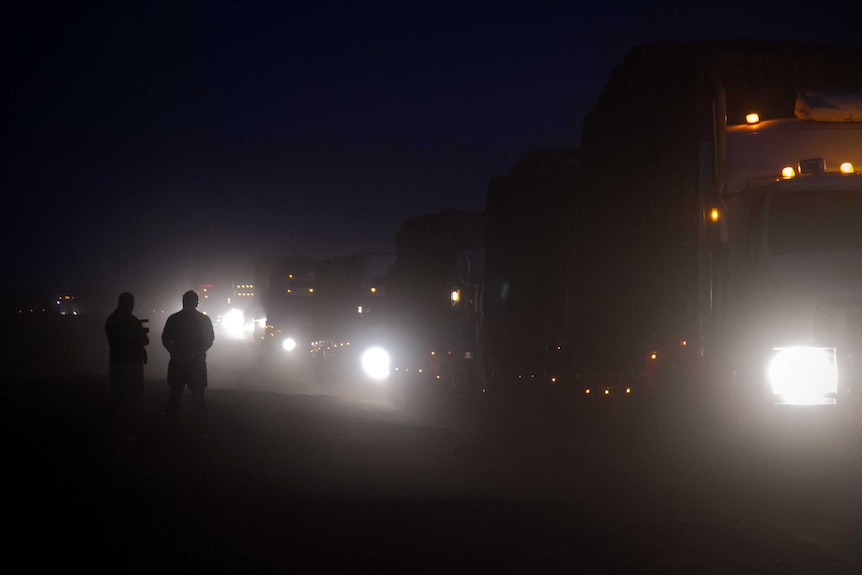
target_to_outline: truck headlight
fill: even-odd
[[[361,362],[364,372],[372,379],[381,381],[387,378],[390,373],[390,359],[389,355],[383,348],[377,347],[371,347],[364,352],[361,357]]]
[[[788,404],[805,405],[832,403],[838,387],[838,375],[835,348],[805,347],[786,347],[784,348],[774,348],[768,369],[768,378],[774,394],[780,398],[780,402]]]
[[[290,352],[294,351],[298,345],[296,340],[290,337],[286,337],[282,342],[282,347],[285,351]]]
[[[238,309],[234,308],[225,313],[221,320],[221,324],[226,335],[230,338],[241,339],[245,337],[245,320],[244,313]]]

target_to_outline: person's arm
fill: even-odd
[[[139,319],[135,318],[137,334],[138,343],[142,346],[147,346],[149,343],[149,339],[147,329],[143,327],[143,323]]]
[[[205,315],[203,316],[204,320],[204,351],[208,351],[212,346],[214,342],[214,331],[211,319]]]
[[[174,350],[173,342],[172,323],[170,317],[164,327],[161,337],[162,342],[163,346],[167,349],[169,353],[173,354],[173,348]]]

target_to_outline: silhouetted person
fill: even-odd
[[[122,434],[125,438],[132,439],[136,407],[142,398],[143,388],[143,366],[148,361],[145,346],[149,343],[148,332],[141,321],[133,314],[134,298],[131,293],[125,292],[119,295],[117,308],[111,313],[105,324],[105,331],[107,335],[110,350],[109,355],[109,411],[110,423],[113,432]]]
[[[189,387],[200,433],[205,433],[207,421],[205,398],[207,383],[206,353],[214,343],[214,332],[210,318],[196,309],[198,305],[198,294],[190,289],[182,295],[182,310],[173,314],[167,319],[162,335],[162,343],[170,354],[167,376],[167,381],[169,388],[169,398],[164,414],[172,418],[176,418],[185,386]]]

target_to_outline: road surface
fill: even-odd
[[[55,372],[32,377],[4,377],[2,385],[6,507],[6,561],[28,571],[61,569],[119,573],[240,573],[328,572],[421,573],[806,573],[857,574],[862,572],[862,453],[858,432],[831,429],[813,418],[782,434],[718,426],[693,412],[687,418],[644,400],[589,403],[519,392],[508,399],[427,397],[413,405],[395,406],[382,394],[359,393],[343,385],[315,387],[278,377],[278,370],[262,371],[239,356],[211,360],[210,437],[199,437],[191,423],[189,396],[179,425],[171,427],[160,414],[166,391],[158,356],[150,366],[136,441],[121,441],[103,429],[104,375]]]

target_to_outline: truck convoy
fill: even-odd
[[[851,51],[729,42],[649,46],[634,50],[614,74],[585,121],[580,156],[536,158],[535,164],[557,163],[552,172],[569,176],[554,183],[536,167],[533,179],[509,177],[507,193],[489,193],[482,340],[482,354],[489,392],[519,386],[599,398],[669,397],[678,407],[709,406],[732,418],[807,410],[859,419],[858,397],[862,394],[862,102],[857,77],[845,72],[862,67],[862,57]],[[567,189],[566,194],[550,193],[545,200],[530,187]],[[839,89],[798,91],[807,85],[843,87]],[[543,200],[542,213],[524,216]]]
[[[283,379],[309,379],[332,388],[353,388],[366,395],[384,395],[400,405],[421,403],[425,399],[446,393],[473,394],[482,382],[476,357],[478,320],[481,302],[483,214],[445,210],[436,214],[412,218],[403,223],[396,238],[396,253],[365,254],[325,259],[289,257],[261,264],[256,274],[267,322],[259,337],[268,359]]]
[[[321,275],[313,300],[350,303],[349,309],[336,311],[333,303],[322,306],[339,318],[362,309],[361,331],[391,345],[390,384],[407,389],[427,380],[451,389],[478,389],[489,397],[519,387],[592,398],[653,396],[695,401],[722,409],[724,414],[760,416],[790,406],[820,406],[846,420],[858,419],[862,387],[862,95],[861,74],[848,74],[844,66],[862,71],[862,55],[850,51],[735,43],[637,48],[618,69],[586,119],[580,150],[539,150],[505,176],[491,180],[485,214],[444,213],[407,222],[398,236],[395,264],[386,274],[387,296],[362,272],[355,292],[369,301],[342,294],[326,298]],[[283,302],[295,299],[288,282],[269,273],[268,314],[282,330],[296,317]],[[845,90],[797,90],[807,84],[845,86]],[[354,285],[338,274],[329,286]]]

